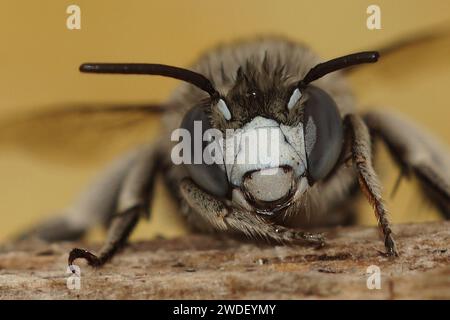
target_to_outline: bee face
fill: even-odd
[[[272,215],[286,208],[300,197],[309,186],[328,175],[336,163],[340,154],[343,136],[341,119],[336,103],[325,91],[312,85],[298,88],[292,76],[288,76],[281,67],[270,72],[263,68],[248,64],[245,71],[241,68],[237,71],[236,81],[225,97],[221,98],[210,106],[206,105],[194,110],[203,114],[202,118],[204,129],[217,128],[226,135],[220,143],[221,161],[220,165],[188,166],[194,180],[207,191],[217,196],[230,198],[236,206],[268,215]],[[187,116],[183,122],[185,127],[187,119],[191,116]]]

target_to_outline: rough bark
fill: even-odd
[[[305,298],[392,299],[417,298],[421,299],[450,298],[450,221],[424,224],[398,225],[394,228],[401,256],[395,259],[386,257],[380,252],[384,249],[376,228],[356,227],[327,230],[328,243],[323,249],[301,246],[285,246],[263,245],[202,235],[194,235],[173,239],[159,239],[131,244],[108,264],[100,269],[94,269],[78,260],[81,270],[81,290],[69,290],[66,285],[67,277],[71,275],[66,272],[68,251],[78,243],[45,244],[36,242],[4,246],[0,252],[0,299],[220,299],[301,299]],[[381,289],[368,290],[366,283],[368,276],[366,272],[369,265],[377,265],[381,270]],[[98,250],[98,245],[83,245]]]

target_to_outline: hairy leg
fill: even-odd
[[[76,248],[71,251],[68,261],[71,266],[75,259],[82,258],[86,259],[91,266],[101,266],[111,258],[121,247],[125,243],[138,221],[142,215],[149,216],[149,209],[152,195],[152,191],[158,166],[156,150],[152,148],[144,150],[127,175],[122,183],[116,210],[109,227],[107,238],[105,243],[97,256],[87,250]]]
[[[381,195],[381,191],[380,182],[373,168],[372,162],[371,141],[368,129],[362,118],[356,115],[348,115],[345,119],[346,126],[349,130],[353,162],[358,174],[358,178],[361,189],[373,207],[380,228],[383,234],[385,247],[389,256],[398,256],[398,253],[388,218],[388,214]]]
[[[61,215],[48,219],[24,232],[17,237],[20,240],[32,238],[37,238],[49,242],[79,239],[91,228],[97,225],[106,224],[110,221],[115,211],[120,190],[123,181],[134,164],[144,151],[140,149],[132,151],[124,156],[115,161],[100,174],[76,200],[72,205],[63,211]]]

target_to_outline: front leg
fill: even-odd
[[[374,209],[375,214],[377,218],[379,227],[383,234],[385,247],[389,256],[398,256],[398,253],[388,218],[388,214],[381,196],[381,189],[379,180],[373,168],[372,161],[371,141],[368,129],[361,117],[351,114],[346,116],[344,121],[349,131],[351,143],[351,150],[353,162],[357,171],[359,183],[362,190]]]
[[[249,237],[258,237],[282,243],[294,243],[303,242],[320,246],[324,246],[324,239],[322,234],[315,234],[299,230],[287,228],[273,223],[252,212],[246,212],[225,206],[222,202],[198,188],[191,179],[186,178],[181,183],[181,194],[188,204],[198,215],[198,217],[204,220],[216,230],[241,233]]]
[[[138,158],[130,169],[125,178],[122,182],[120,191],[118,196],[116,210],[110,224],[106,241],[100,251],[98,256],[86,250],[78,248],[74,248],[69,255],[68,264],[72,265],[75,260],[79,258],[86,259],[89,265],[98,267],[106,263],[124,244],[138,222],[141,216],[149,216],[149,208],[151,203],[152,191],[158,167],[158,149],[153,147],[143,149]]]

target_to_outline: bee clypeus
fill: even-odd
[[[80,66],[81,72],[156,75],[175,78],[185,82],[172,95],[163,109],[164,130],[157,142],[136,149],[116,161],[64,215],[46,222],[25,233],[25,237],[36,236],[49,241],[77,239],[96,223],[110,222],[106,243],[97,255],[83,249],[72,249],[69,258],[69,265],[77,258],[85,258],[90,265],[100,266],[110,259],[127,239],[140,217],[149,215],[154,179],[160,174],[188,222],[198,230],[244,235],[288,244],[299,243],[323,246],[324,235],[308,231],[310,227],[350,224],[354,219],[354,201],[362,193],[371,204],[384,240],[386,254],[395,257],[398,253],[380,190],[380,183],[372,163],[372,140],[381,140],[386,144],[404,173],[415,175],[429,198],[448,219],[450,215],[450,185],[448,152],[437,145],[432,137],[401,116],[385,111],[370,111],[358,114],[352,92],[341,69],[378,61],[378,52],[360,52],[323,62],[306,46],[281,38],[270,37],[238,42],[219,47],[204,54],[189,70],[166,65],[152,64],[88,63]],[[195,123],[200,124],[201,135],[211,128],[224,133],[232,129],[233,147],[223,143],[223,155],[233,148],[235,160],[268,142],[263,139],[256,144],[244,143],[243,136],[269,128],[277,134],[278,161],[207,163],[203,157],[195,163],[173,163],[173,149],[177,142],[170,139],[175,129],[181,129],[195,137]],[[191,139],[192,150],[203,154],[210,144],[203,139],[199,142]]]

